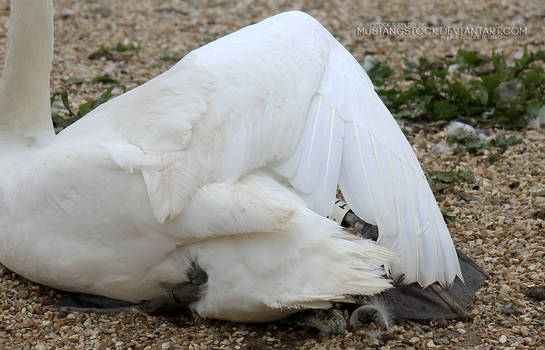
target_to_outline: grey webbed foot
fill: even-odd
[[[65,313],[77,312],[80,313],[96,313],[101,314],[116,313],[128,311],[133,311],[136,304],[129,302],[96,295],[84,294],[69,293],[62,298],[62,299],[53,305],[58,308],[60,312]]]
[[[395,288],[388,290],[381,295],[381,300],[393,314],[394,318],[403,319],[423,320],[430,319],[463,319],[469,317],[465,310],[475,293],[489,276],[474,262],[467,256],[457,249],[458,258],[461,270],[464,277],[464,282],[457,278],[449,287],[444,288],[437,283],[433,284],[426,288],[422,288],[418,283],[406,284],[401,283],[402,279],[394,282]],[[371,239],[376,241],[378,237],[378,230],[376,226],[367,223],[359,218],[350,210],[345,215],[342,221],[342,227],[352,227],[365,238]]]
[[[325,336],[329,335],[344,334],[346,333],[346,323],[342,311],[335,309],[320,310],[308,310],[297,313],[293,316],[295,324],[302,327],[306,327],[316,329],[320,331],[320,335]]]
[[[461,252],[457,250],[459,260],[462,273],[464,277],[464,282],[457,278],[454,281],[450,286],[445,288],[435,283],[426,288],[422,288],[419,284],[415,283],[409,284],[394,283],[395,288],[386,291],[382,293],[381,298],[384,302],[393,312],[396,318],[403,319],[421,320],[432,319],[465,319],[469,317],[466,311],[467,306],[476,292],[489,276],[482,270],[469,258]]]

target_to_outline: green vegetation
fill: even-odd
[[[451,144],[459,144],[465,146],[467,152],[471,154],[475,154],[482,150],[486,149],[490,149],[499,148],[503,152],[509,146],[522,143],[522,139],[512,136],[505,138],[501,136],[498,136],[487,141],[483,140],[476,136],[466,133],[461,133],[454,135],[447,138],[447,142]]]
[[[142,48],[140,44],[135,44],[125,45],[121,43],[119,43],[115,46],[111,47],[100,46],[100,51],[111,51],[120,52],[120,53],[132,51],[133,52],[140,52]]]
[[[161,61],[168,62],[176,62],[180,60],[182,58],[177,55],[174,53],[168,52],[161,56],[160,59]]]
[[[534,118],[539,110],[545,103],[545,52],[541,50],[529,53],[525,46],[522,56],[509,65],[504,56],[494,53],[489,57],[480,56],[475,52],[459,50],[454,59],[441,59],[433,62],[421,57],[418,62],[406,61],[403,74],[396,76],[391,68],[384,62],[376,61],[368,73],[377,87],[388,86],[391,79],[406,80],[412,83],[406,88],[400,89],[391,87],[376,89],[389,109],[396,117],[425,122],[444,122],[454,119],[479,127],[500,127],[510,129],[519,129],[525,127],[530,119]]]
[[[394,70],[388,66],[386,62],[380,61],[374,61],[371,68],[367,72],[370,78],[373,82],[375,86],[383,86],[388,78],[394,75]]]
[[[161,66],[165,64],[173,64],[177,62],[182,58],[177,55],[177,54],[170,52],[165,52],[159,59],[159,60],[152,64],[152,68],[156,68]]]
[[[113,87],[110,87],[98,98],[96,100],[92,100],[82,104],[79,106],[77,114],[75,115],[78,119],[82,117],[100,105],[106,102],[112,97],[112,93]]]
[[[64,80],[64,83],[70,85],[74,84],[77,85],[83,84],[85,81],[83,78],[79,77],[71,77]]]
[[[460,170],[456,172],[452,171],[432,171],[430,174],[431,179],[433,182],[446,184],[467,183],[472,183],[475,181],[475,177],[472,173]]]
[[[58,96],[59,97],[66,112],[62,114],[52,112],[52,119],[56,133],[60,132],[63,129],[79,119],[100,105],[108,101],[112,96],[112,92],[115,86],[111,86],[97,98],[86,102],[79,105],[76,112],[73,111],[69,99],[68,92],[65,90],[59,93],[59,92],[53,94],[50,99],[51,106],[53,106]],[[64,80],[64,82],[67,86],[72,85],[80,85],[84,83],[99,84],[114,84],[119,87],[119,80],[118,80],[106,74],[95,77],[89,81],[87,81],[80,77],[71,77]]]
[[[63,105],[68,112],[69,116],[66,118],[56,113],[52,114],[52,118],[56,134],[66,127],[79,119],[100,105],[108,101],[112,96],[112,91],[114,87],[109,87],[99,98],[91,100],[80,105],[76,113],[73,112],[71,108],[67,92],[56,93],[50,98],[51,106],[55,101],[57,96],[60,96]]]
[[[107,74],[105,75],[98,76],[91,80],[91,83],[114,84],[118,84],[120,82],[116,79],[111,77]]]
[[[104,74],[96,77],[89,81],[90,83],[95,84],[119,84],[119,80],[116,79],[112,77],[107,74]],[[67,85],[80,85],[86,82],[87,81],[83,78],[79,77],[72,77],[65,79],[64,82]]]

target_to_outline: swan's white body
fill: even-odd
[[[388,263],[393,274],[404,274],[407,282],[450,284],[460,271],[452,241],[415,155],[359,64],[314,18],[300,12],[288,12],[240,30],[193,51],[170,70],[147,83],[103,105],[54,137],[50,125],[40,126],[19,118],[20,124],[5,122],[0,131],[0,262],[7,267],[36,282],[62,289],[102,295],[136,302],[160,296],[169,286],[186,281],[185,270],[195,260],[210,276],[202,299],[190,306],[203,316],[242,321],[264,321],[280,318],[298,308],[325,308],[334,300],[350,300],[349,294],[375,294],[389,287],[380,265]],[[390,252],[370,242],[350,237],[325,216],[332,210],[337,184],[358,216],[380,227],[379,244],[399,254],[392,262]],[[27,21],[48,13],[27,11]],[[16,0],[30,9],[32,0]],[[5,114],[5,108],[0,114],[6,121],[17,119]],[[4,77],[9,74],[9,56],[14,48],[9,52]]]

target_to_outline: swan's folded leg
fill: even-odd
[[[457,278],[451,285],[445,288],[435,283],[426,288],[422,288],[418,283],[403,284],[401,279],[395,284],[395,288],[384,292],[378,300],[389,308],[395,318],[404,319],[462,319],[467,318],[466,307],[477,290],[488,277],[486,273],[467,256],[460,251],[456,250],[464,279],[464,283]],[[336,219],[345,227],[352,227],[360,234],[367,238],[376,240],[378,236],[378,230],[376,226],[367,223],[358,217],[348,208],[344,202],[338,202],[335,206],[341,206],[345,216]],[[356,322],[364,312],[372,309],[365,304],[356,315],[356,310],[351,318]]]
[[[378,227],[370,224],[364,221],[358,217],[350,210],[346,214],[344,218],[340,224],[344,227],[353,227],[357,233],[362,235],[365,238],[375,241],[378,239]]]
[[[347,203],[339,199],[336,199],[333,211],[330,215],[326,216],[331,219],[340,225],[346,228],[352,228],[360,235],[364,238],[374,240],[372,241],[377,241],[378,237],[378,226],[370,224],[359,218],[350,208]]]

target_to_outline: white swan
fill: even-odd
[[[239,321],[265,321],[281,318],[297,309],[329,307],[331,301],[350,301],[349,294],[372,295],[391,286],[382,276],[381,264],[388,264],[393,276],[404,274],[406,282],[450,284],[456,276],[462,278],[453,243],[416,157],[396,123],[373,90],[372,84],[358,63],[315,19],[301,12],[287,12],[242,29],[191,52],[170,70],[141,86],[101,106],[55,136],[50,118],[48,81],[52,54],[53,11],[52,0],[12,0],[7,56],[0,91],[0,263],[30,280],[63,290],[90,293],[133,302],[153,300],[188,282],[192,263],[196,262],[208,275],[206,286],[191,307],[202,316]],[[380,228],[379,245],[344,234],[338,225],[324,217],[332,211],[337,184],[357,215]],[[398,260],[391,260],[390,250],[398,254]]]

